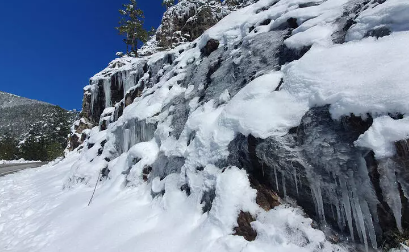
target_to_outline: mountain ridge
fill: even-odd
[[[30,160],[50,160],[62,155],[66,144],[70,128],[76,116],[76,112],[64,110],[58,106],[48,103],[22,97],[12,94],[0,91],[0,133],[1,137],[0,152],[3,159],[13,159],[24,158]],[[45,151],[46,147],[49,150]]]

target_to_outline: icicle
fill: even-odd
[[[130,139],[129,135],[130,137],[130,131],[129,129],[125,129],[124,131],[123,142],[123,152],[127,152],[129,150],[129,146],[130,142],[129,139]]]
[[[279,192],[279,187],[277,175],[276,167],[274,165],[274,173],[275,177],[276,187],[277,192]]]
[[[321,185],[319,182],[316,187],[316,194],[317,200],[318,212],[320,216],[320,218],[323,222],[327,221],[325,219],[325,214],[323,201],[321,189]]]
[[[321,222],[324,223],[326,222],[325,217],[325,213],[322,196],[321,187],[321,177],[317,175],[312,173],[313,167],[308,163],[303,166],[306,168],[306,175],[309,181],[311,191],[316,209],[316,212]]]
[[[111,107],[111,81],[108,79],[104,79],[103,82],[103,87],[105,98],[105,108]]]
[[[96,85],[95,81],[92,81],[90,90],[91,94],[91,112],[93,115],[94,106],[97,95],[96,93],[95,95],[95,87]]]
[[[403,231],[401,222],[402,216],[402,206],[398,184],[397,179],[395,173],[395,163],[391,159],[387,159],[387,160],[379,163],[378,167],[378,171],[380,175],[380,184],[383,194],[385,200],[393,212],[398,230],[402,233]]]
[[[281,174],[282,174],[282,180],[283,190],[284,198],[286,198],[287,197],[286,192],[285,176],[284,172],[283,171]]]
[[[334,209],[333,204],[330,204],[332,215],[333,218],[335,218],[335,213]]]
[[[122,78],[122,84],[124,92],[124,97],[131,87],[135,86],[135,84],[133,80],[134,79],[130,77],[132,76],[128,76],[127,73],[128,72],[123,72],[121,76]]]
[[[297,172],[295,167],[293,165],[294,170],[294,174],[292,175],[294,175],[294,179],[295,183],[297,196],[299,195],[298,183],[297,178]]]
[[[368,204],[365,200],[362,205],[361,203],[361,207],[363,214],[366,226],[368,229],[368,233],[372,246],[372,247],[376,249],[377,247],[376,235],[374,225],[371,216],[370,210],[369,209]]]
[[[357,193],[357,188],[354,179],[354,175],[352,171],[350,171],[349,177],[351,178],[350,181],[352,196],[352,200],[353,208],[352,206],[353,211],[357,230],[361,240],[364,243],[366,251],[368,251],[368,243],[365,225],[364,217],[362,212],[361,205],[359,197]]]
[[[130,133],[130,138],[131,146],[135,145],[137,142],[136,127],[135,122],[134,122],[131,128]]]
[[[348,191],[345,180],[340,178],[340,183],[342,194],[342,202],[345,214],[347,219],[350,235],[351,237],[353,242],[355,241],[353,229],[353,223],[351,210],[352,210],[349,197]]]
[[[340,201],[337,200],[337,202],[335,204],[337,218],[337,222],[339,229],[343,232],[344,232],[345,222],[342,214],[341,213],[340,205]]]
[[[128,88],[126,84],[127,76],[126,77],[126,72],[122,72],[121,74],[121,78],[120,85],[122,86],[124,94],[122,95],[125,97],[128,90]]]

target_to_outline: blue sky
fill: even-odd
[[[119,15],[118,10],[127,0],[23,0],[0,0],[0,90],[30,98],[44,101],[61,106],[66,109],[81,109],[83,87],[88,84],[89,78],[107,66],[110,61],[115,58],[115,52],[127,50],[114,27],[118,25]],[[164,10],[161,5],[162,0],[139,0],[138,5],[145,13],[145,25],[147,29],[153,27],[158,28]]]

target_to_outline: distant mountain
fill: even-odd
[[[62,155],[72,123],[76,116],[75,112],[65,110],[57,106],[47,103],[18,96],[0,91],[0,159],[11,159],[20,158],[40,160],[49,160]]]

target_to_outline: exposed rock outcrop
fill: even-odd
[[[182,0],[176,5],[169,8],[164,14],[161,25],[158,29],[156,34],[156,38],[159,47],[165,49],[172,48],[184,42],[189,42],[194,40],[204,33],[203,32],[214,25],[230,12],[218,1],[196,0]]]

